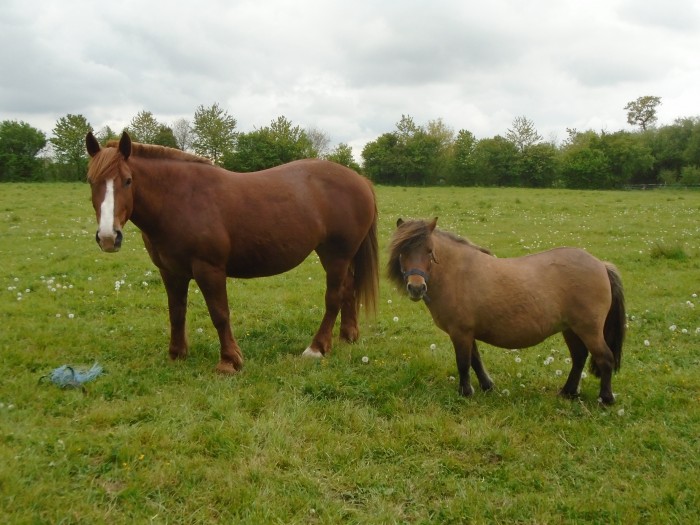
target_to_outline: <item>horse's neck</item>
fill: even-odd
[[[440,240],[434,246],[437,263],[433,265],[431,276],[435,282],[434,284],[440,286],[453,286],[455,277],[458,275],[463,279],[463,270],[468,271],[469,267],[476,263],[477,259],[482,256],[489,257],[476,248],[470,245],[458,243],[449,239],[445,238]]]

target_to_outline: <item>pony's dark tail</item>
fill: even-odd
[[[626,315],[624,293],[620,274],[614,265],[609,263],[605,263],[611,287],[612,299],[611,306],[605,321],[604,330],[604,338],[614,357],[614,365],[613,370],[616,372],[621,368],[622,350],[626,329]],[[600,378],[600,372],[593,359],[590,359],[590,369],[593,374]]]
[[[377,226],[378,213],[375,200],[374,217],[371,226],[366,236],[363,240],[353,259],[355,302],[356,311],[359,311],[360,304],[364,304],[366,313],[376,313],[376,307],[379,290],[379,254],[378,249]]]

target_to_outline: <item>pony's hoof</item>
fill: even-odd
[[[359,338],[359,331],[357,328],[347,329],[342,329],[341,327],[340,338],[344,341],[350,343],[355,343]]]
[[[558,394],[561,397],[565,399],[574,400],[579,398],[580,397],[580,393],[578,391],[572,392],[562,389],[561,389]]]
[[[174,361],[178,360],[182,360],[186,359],[188,353],[187,350],[169,350],[169,356],[170,360]]]
[[[218,373],[226,375],[231,375],[235,374],[238,370],[236,368],[233,363],[229,362],[220,361],[216,366],[215,370]]]
[[[464,397],[469,397],[473,396],[474,392],[474,388],[470,385],[466,388],[465,387],[460,385],[459,390],[459,394]]]
[[[615,399],[614,395],[609,395],[611,396],[600,396],[598,399],[599,404],[605,406],[610,406],[614,404],[615,403]]]
[[[319,351],[314,349],[308,346],[302,354],[302,357],[307,358],[320,359],[324,357],[324,354]]]

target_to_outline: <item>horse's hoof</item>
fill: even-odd
[[[302,357],[309,358],[320,359],[324,357],[324,354],[319,351],[314,349],[308,346],[302,354]]]
[[[604,406],[610,406],[614,404],[615,400],[614,395],[610,395],[612,396],[602,396],[598,398],[599,405],[600,404]]]
[[[359,338],[359,331],[357,328],[349,329],[345,330],[341,328],[340,337],[343,341],[350,343],[355,343]]]
[[[459,392],[461,396],[466,397],[470,397],[475,393],[474,389],[470,384],[469,387],[465,388],[462,386],[459,387]]]
[[[235,374],[238,370],[236,368],[233,363],[229,362],[220,361],[216,366],[215,371],[221,374],[227,375],[231,375]]]

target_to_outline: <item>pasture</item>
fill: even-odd
[[[497,386],[467,399],[457,396],[455,357],[448,337],[434,326],[424,304],[412,302],[382,276],[377,317],[361,319],[361,340],[353,345],[338,342],[336,329],[332,355],[320,361],[299,358],[317,327],[322,312],[323,274],[315,254],[290,273],[258,280],[228,280],[233,329],[245,357],[244,371],[230,378],[214,373],[220,347],[202,298],[192,283],[188,311],[189,358],[181,363],[167,360],[168,326],[165,290],[133,224],[126,228],[120,253],[102,254],[93,239],[96,227],[87,184],[0,185],[0,515],[5,523],[665,523],[700,522],[700,315],[700,192],[685,191],[610,192],[463,188],[377,188],[381,268],[386,266],[386,247],[397,218],[439,218],[439,227],[465,236],[504,258],[562,245],[579,246],[619,267],[625,288],[629,324],[620,373],[612,377],[617,404],[605,409],[597,405],[598,380],[590,374],[582,382],[580,399],[571,402],[555,395],[569,372],[568,353],[560,335],[520,352],[480,345],[482,358]],[[62,389],[41,378],[63,363],[86,369],[97,361],[106,372],[82,389]]]

